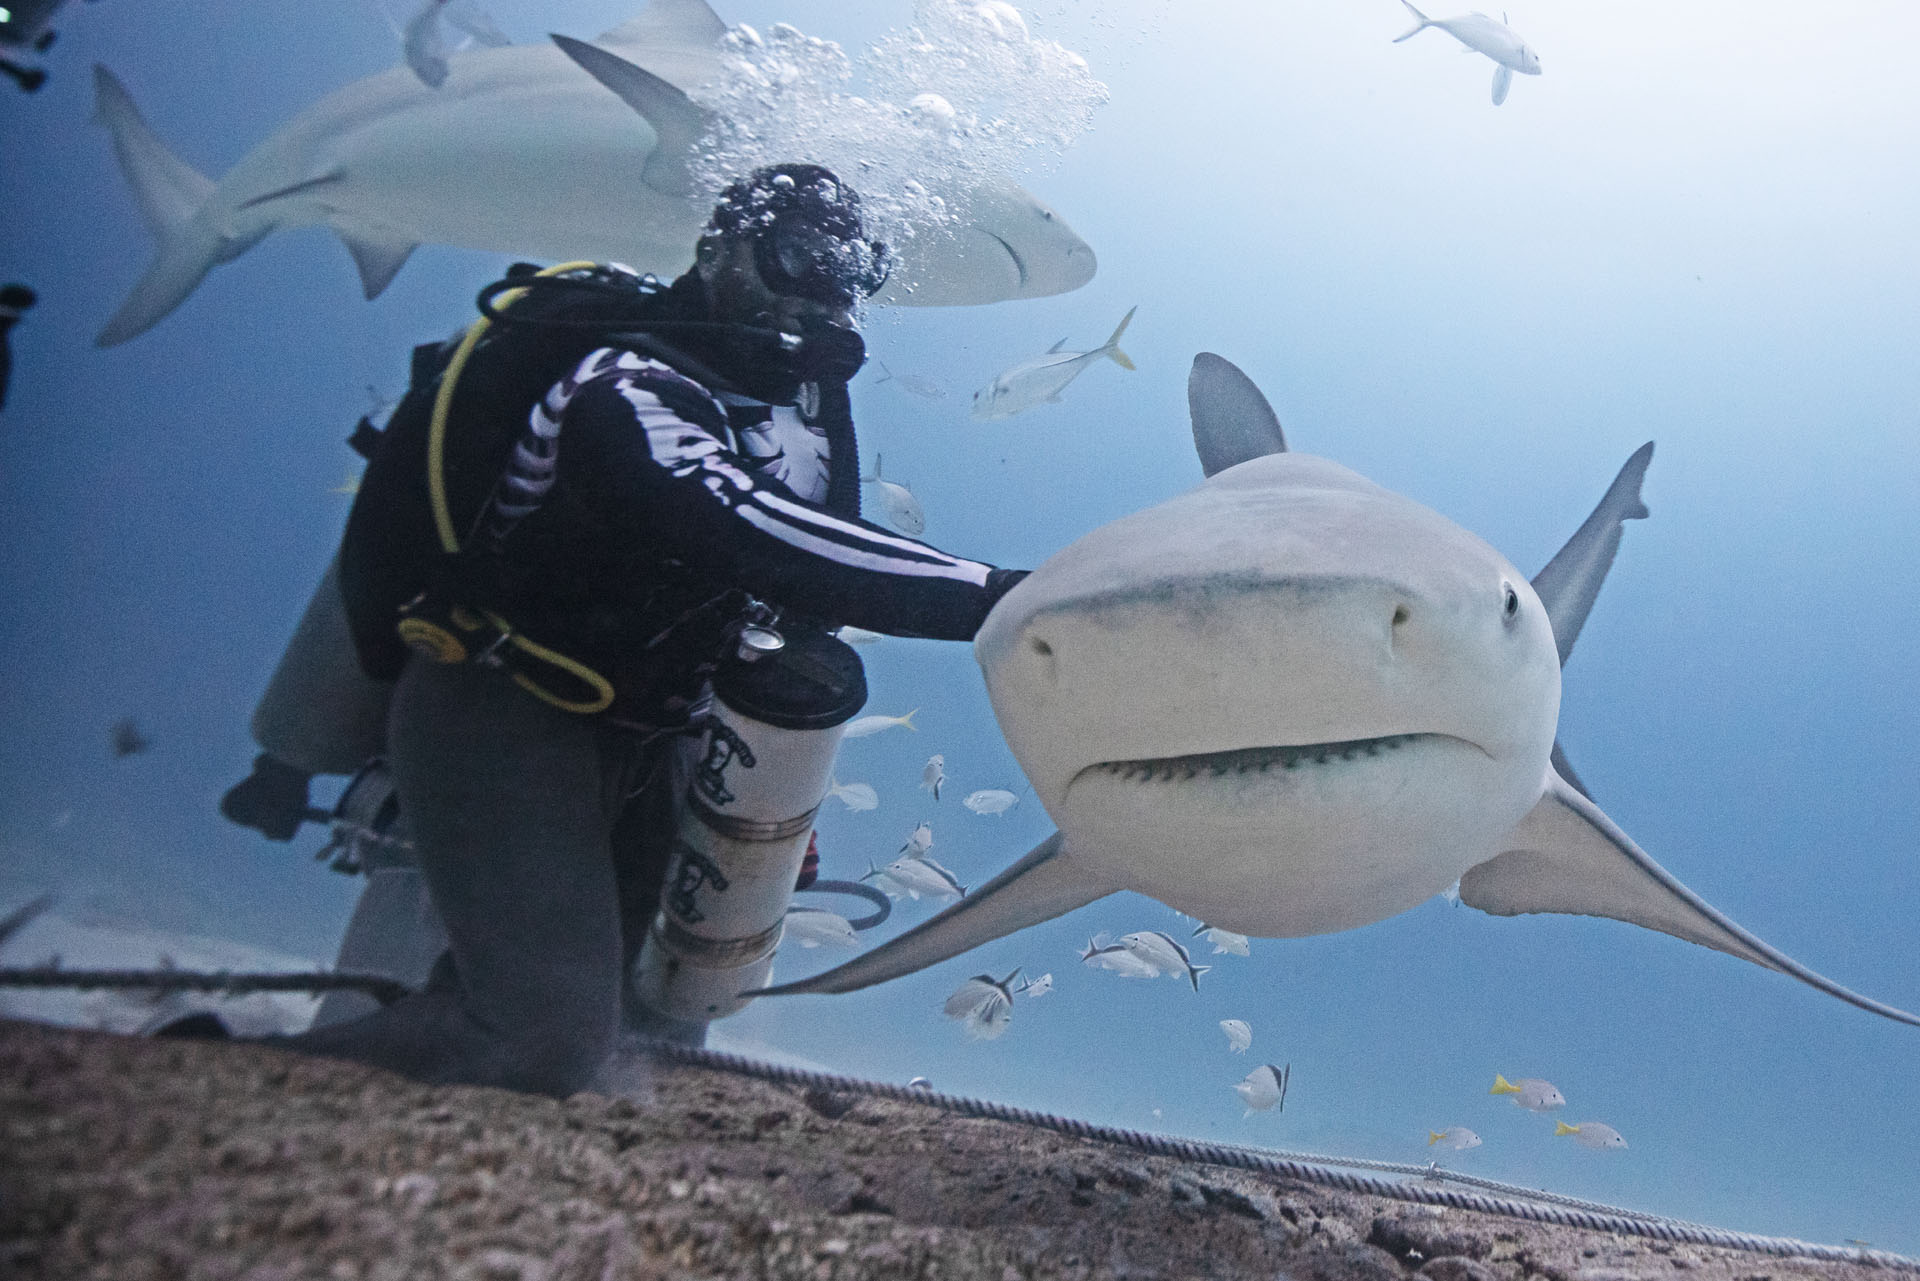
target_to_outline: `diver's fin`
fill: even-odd
[[[642,180],[659,193],[676,196],[691,193],[695,184],[688,166],[702,137],[711,131],[714,115],[696,104],[682,90],[625,59],[589,43],[554,33],[551,38],[571,59],[645,118],[657,134],[657,144],[642,169]]]
[[[1793,960],[1714,909],[1648,856],[1594,804],[1555,773],[1549,772],[1546,794],[1509,837],[1507,851],[1469,870],[1460,880],[1460,900],[1480,910],[1503,916],[1546,912],[1600,916],[1644,926],[1775,969],[1860,1008],[1900,1022],[1920,1026],[1920,1017],[1848,990]]]
[[[814,977],[742,995],[776,995],[850,992],[921,970],[980,945],[1057,916],[1114,892],[1117,887],[1090,882],[1065,851],[1063,834],[1056,832],[1023,858],[959,902],[912,929],[853,960]]]
[[[641,14],[601,34],[596,42],[603,45],[640,45],[708,49],[727,33],[727,25],[704,0],[652,0]]]
[[[1277,415],[1256,385],[1237,366],[1215,354],[1204,351],[1195,356],[1188,380],[1187,392],[1195,446],[1205,474],[1210,477],[1243,461],[1287,451],[1286,443]]]
[[[1622,467],[1603,498],[1567,543],[1531,581],[1546,610],[1552,627],[1561,664],[1565,664],[1609,570],[1621,540],[1624,520],[1645,519],[1649,514],[1639,491],[1654,448],[1652,441],[1637,449]]]
[[[1512,69],[1504,64],[1497,64],[1492,83],[1491,96],[1493,105],[1498,106],[1504,103],[1512,82]]]
[[[376,234],[355,233],[336,226],[336,233],[351,253],[359,273],[365,298],[371,300],[379,296],[391,282],[417,246],[417,241],[386,239]]]
[[[183,301],[215,264],[233,256],[217,233],[194,218],[213,195],[216,184],[175,156],[145,122],[121,82],[104,65],[94,65],[96,96],[95,121],[110,130],[113,148],[145,222],[158,244],[155,261],[95,339],[97,346],[109,347],[143,333]]]

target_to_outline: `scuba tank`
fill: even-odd
[[[761,624],[744,628],[736,651],[714,676],[715,709],[706,746],[693,772],[661,894],[661,904],[630,976],[635,997],[646,1010],[666,1020],[701,1023],[736,1013],[751,1001],[740,993],[766,985],[788,908],[845,725],[864,706],[867,691],[860,659],[848,644],[823,632],[795,630],[784,636]]]

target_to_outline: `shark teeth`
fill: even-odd
[[[1165,782],[1191,780],[1200,776],[1217,777],[1271,772],[1277,768],[1283,771],[1379,756],[1399,749],[1431,735],[1415,733],[1308,745],[1262,747],[1164,758],[1102,762],[1090,768],[1128,782]]]

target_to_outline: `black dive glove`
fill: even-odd
[[[308,789],[310,775],[263,752],[256,757],[252,773],[225,793],[219,807],[222,814],[235,823],[258,830],[269,839],[284,842],[291,840],[300,826],[309,816]]]
[[[1028,570],[996,568],[988,572],[985,587],[991,598],[991,605],[996,605],[1003,596],[1032,572]]]

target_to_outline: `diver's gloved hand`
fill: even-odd
[[[310,775],[263,752],[256,757],[251,774],[224,794],[219,807],[222,814],[235,823],[256,829],[273,841],[290,841],[308,815],[308,790]]]
[[[989,571],[985,586],[995,604],[1010,590],[1029,575],[1032,571],[1014,569],[996,568]]]

